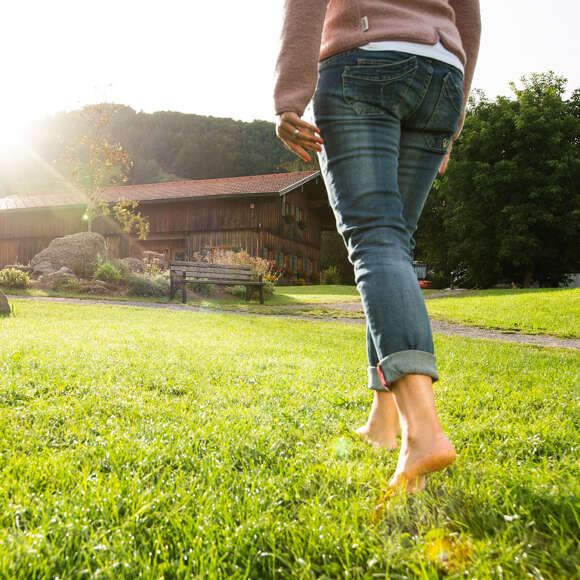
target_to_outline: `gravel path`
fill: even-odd
[[[436,320],[431,320],[431,326],[434,333],[461,336],[467,338],[480,338],[499,341],[580,350],[580,339],[563,338],[547,335],[533,335],[472,327]],[[7,296],[8,299],[31,300],[77,304],[87,304],[110,305],[184,311],[191,311],[255,316],[260,314],[253,313],[205,308],[177,303],[161,303],[130,301],[124,301],[51,297],[11,296]],[[364,319],[321,317],[323,318],[314,318],[310,316],[297,316],[282,314],[264,316],[275,316],[284,318],[314,321],[335,322],[364,325]],[[359,301],[350,303],[339,303],[317,304],[316,306],[322,308],[352,312],[362,309]],[[306,305],[301,304],[284,307],[290,309],[303,307]]]

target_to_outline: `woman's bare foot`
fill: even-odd
[[[398,442],[396,434],[395,435],[387,433],[378,429],[373,429],[372,426],[368,423],[355,430],[355,433],[372,446],[380,448],[384,448],[390,450],[394,450],[398,448]]]
[[[398,412],[391,392],[375,391],[372,406],[367,423],[355,430],[355,433],[368,443],[376,447],[393,450],[398,447],[397,437],[400,431]]]
[[[394,400],[399,411],[403,430],[402,442],[396,470],[388,486],[392,489],[403,486],[410,493],[423,489],[425,485],[425,475],[445,468],[455,460],[456,454],[453,446],[442,430],[436,411],[431,378],[423,375],[405,375],[394,383],[393,390]]]
[[[389,487],[394,489],[404,485],[406,489],[410,493],[424,489],[426,474],[441,470],[450,465],[457,457],[453,446],[442,431],[439,436],[431,440],[417,441],[410,441],[404,437],[395,473],[390,482]]]

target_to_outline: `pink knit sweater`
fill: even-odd
[[[464,104],[458,132],[462,126],[468,97],[478,52],[481,28],[479,6],[479,0],[285,0],[280,50],[276,66],[276,78],[274,94],[276,113],[294,112],[301,116],[314,93],[318,77],[317,62],[340,52],[361,46],[373,41],[394,40],[431,44],[441,41],[446,48],[458,56],[465,66],[464,85]]]

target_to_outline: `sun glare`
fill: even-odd
[[[21,153],[25,146],[25,132],[23,126],[6,118],[0,118],[0,155],[4,156]]]

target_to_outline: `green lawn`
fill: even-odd
[[[268,299],[267,303],[273,305],[304,304],[337,303],[358,301],[360,297],[355,286],[338,285],[312,285],[308,286],[277,286],[273,297]],[[167,302],[167,298],[143,298],[131,296],[104,296],[31,289],[13,289],[0,287],[7,294],[29,296],[48,296],[85,298],[92,299],[97,298],[128,301],[142,301]],[[243,300],[226,298],[222,300],[213,300],[210,302],[221,303],[244,303]],[[181,300],[180,293],[173,299],[177,302]]]
[[[427,300],[427,308],[432,318],[476,327],[531,334],[550,334],[563,337],[580,338],[580,289],[525,289],[521,290],[494,290],[472,291],[459,295]],[[345,311],[339,308],[340,303],[352,303],[360,300],[356,287],[352,286],[297,286],[277,287],[274,296],[261,306],[255,299],[248,303],[243,300],[225,298],[219,299],[203,298],[189,300],[189,304],[212,309],[238,311],[261,314],[307,316],[313,318],[364,318],[363,310]],[[151,298],[78,295],[69,295],[76,298],[167,303],[167,298]],[[51,295],[66,297],[66,294],[26,290],[22,291],[4,290],[10,294],[45,296]],[[423,290],[425,297],[440,293],[435,290]],[[176,296],[173,302],[180,303],[180,297]]]
[[[350,431],[365,419],[371,396],[365,385],[364,328],[350,325],[190,312],[157,311],[132,307],[78,306],[13,300],[15,315],[0,320],[0,578],[438,578],[442,575],[476,578],[573,578],[578,572],[580,465],[578,387],[580,357],[574,352],[437,336],[436,345],[442,380],[435,385],[441,419],[460,455],[452,468],[429,478],[426,492],[413,496],[397,495],[383,512],[374,511],[396,462],[396,454],[374,450],[354,438]]]
[[[580,289],[527,289],[523,290],[489,290],[471,293],[469,295],[429,300],[427,304],[429,314],[435,318],[472,326],[533,334],[551,334],[564,337],[580,337]]]

